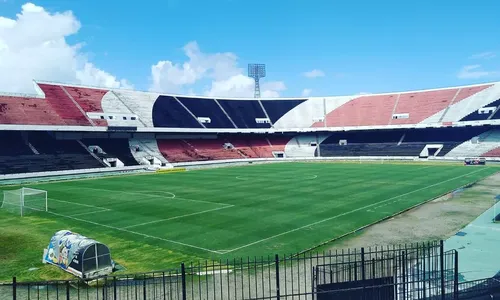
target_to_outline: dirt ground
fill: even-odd
[[[494,204],[494,197],[500,194],[500,173],[497,173],[461,191],[454,192],[397,216],[368,228],[359,233],[333,243],[328,249],[356,248],[380,245],[388,245],[446,239],[471,222]]]

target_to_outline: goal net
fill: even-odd
[[[48,211],[47,195],[47,191],[43,190],[28,188],[22,188],[17,190],[11,190],[3,191],[3,200],[0,209],[23,216],[35,212],[44,211]]]

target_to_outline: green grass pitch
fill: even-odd
[[[176,266],[181,261],[190,261],[202,259],[229,259],[242,257],[294,253],[308,249],[457,188],[490,175],[498,171],[497,167],[469,167],[454,165],[326,163],[281,163],[192,171],[180,173],[128,176],[40,184],[28,186],[48,191],[49,213],[39,212],[22,218],[0,211],[0,280],[8,280],[15,274],[23,278],[63,277],[62,273],[55,273],[56,267],[41,267],[42,251],[55,231],[68,229],[96,239],[110,246],[114,259],[131,271],[156,270]],[[40,271],[28,273],[27,268],[41,266]]]

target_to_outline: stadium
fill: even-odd
[[[500,150],[500,82],[437,89],[348,96],[291,98],[223,98],[165,94],[121,89],[108,89],[35,81],[36,95],[0,94],[0,188],[2,192],[0,248],[5,255],[0,260],[0,299],[488,299],[500,293],[498,258],[495,251],[499,245],[496,207]],[[365,235],[388,224],[396,224],[370,240]],[[51,263],[51,251],[67,255]],[[72,241],[63,235],[77,233]],[[412,230],[399,232],[409,223]],[[420,231],[418,238],[410,233]]]

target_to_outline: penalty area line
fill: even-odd
[[[251,246],[285,235],[291,233],[313,226],[341,217],[381,204],[398,198],[404,196],[408,195],[448,182],[457,179],[483,171],[488,169],[488,167],[458,176],[427,186],[396,196],[377,202],[343,213],[321,220],[278,234],[244,245],[230,250],[226,250],[223,254],[232,252]]]
[[[91,205],[87,204],[83,204],[81,203],[68,201],[52,198],[49,197],[48,200],[56,201],[57,202],[66,203],[68,204],[81,206],[94,208],[101,209],[107,209],[107,208]]]
[[[184,243],[172,240],[162,238],[142,233],[133,231],[126,229],[113,226],[99,223],[79,218],[64,215],[56,213],[49,211],[45,212],[57,216],[74,220],[95,225],[115,230],[119,231],[133,234],[152,239],[154,239],[166,242],[183,246],[191,248],[205,251],[221,255],[222,253],[218,251],[205,248]]]

